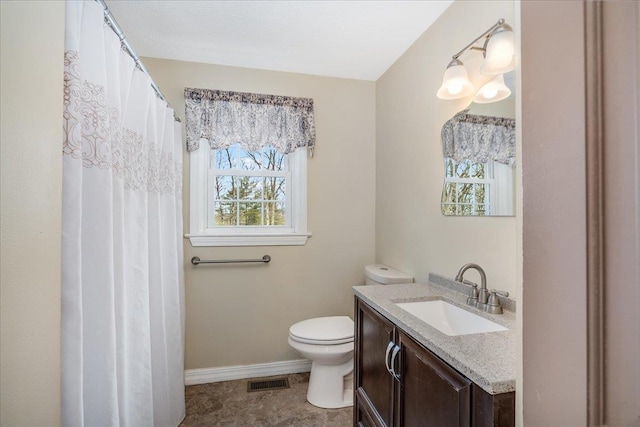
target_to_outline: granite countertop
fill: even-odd
[[[432,279],[430,283],[422,284],[417,283],[409,284],[357,286],[353,287],[353,293],[391,321],[415,340],[423,345],[490,394],[497,394],[515,391],[516,363],[516,321],[514,312],[505,310],[501,315],[488,314],[466,304],[466,295],[443,285],[435,284]],[[479,315],[506,327],[508,331],[484,333],[455,336],[448,336],[395,305],[394,303],[432,300],[442,299],[473,313]]]

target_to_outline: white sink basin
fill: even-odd
[[[494,322],[460,308],[442,300],[433,300],[431,301],[426,301],[402,303],[396,303],[396,305],[421,320],[445,334],[451,336],[455,336],[471,334],[504,331],[508,329]]]

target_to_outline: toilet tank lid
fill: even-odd
[[[365,266],[365,276],[376,282],[384,284],[413,283],[413,277],[405,273],[392,269],[386,265],[378,264]]]
[[[291,335],[298,338],[316,341],[320,341],[353,340],[354,332],[354,323],[352,319],[347,316],[333,316],[329,317],[321,317],[304,320],[291,326],[289,331]]]

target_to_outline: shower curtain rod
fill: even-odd
[[[105,23],[113,30],[120,40],[122,45],[135,62],[136,66],[143,72],[148,75],[151,81],[151,85],[157,96],[163,100],[168,106],[172,108],[146,68],[141,61],[127,40],[124,33],[114,18],[104,0],[94,0],[103,7]],[[181,123],[181,119],[175,115],[175,109],[174,112],[174,119]]]

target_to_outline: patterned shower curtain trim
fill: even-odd
[[[142,134],[121,126],[119,109],[108,105],[104,87],[80,78],[80,62],[78,52],[70,50],[65,52],[63,130],[63,154],[81,160],[84,167],[90,168],[111,169],[114,176],[122,180],[126,190],[144,189],[148,192],[163,194],[181,195],[182,185],[182,162],[175,160],[173,152],[163,151],[157,144],[149,142]]]

